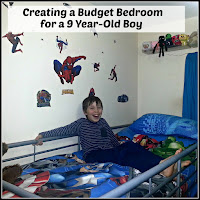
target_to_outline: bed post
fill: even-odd
[[[180,172],[177,176],[177,187],[179,187],[176,193],[176,196],[179,197],[181,196],[180,183],[181,179],[181,175]],[[181,169],[181,159],[179,159],[177,163],[177,169],[179,173]]]

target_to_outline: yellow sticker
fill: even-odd
[[[74,94],[73,89],[63,89],[62,91],[62,95],[65,94]]]

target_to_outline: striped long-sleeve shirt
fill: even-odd
[[[92,122],[85,118],[81,118],[77,120],[68,125],[48,131],[40,133],[43,137],[44,138],[48,137],[61,136],[66,136],[70,137],[71,136],[79,136],[80,138],[80,143],[82,147],[83,153],[83,157],[85,160],[86,155],[90,152],[94,150],[101,149],[109,149],[120,145],[114,134],[112,130],[108,124],[105,119],[101,118],[98,122]]]

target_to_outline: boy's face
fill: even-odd
[[[96,104],[96,102],[94,102],[90,105],[89,105],[86,111],[87,112],[84,112],[85,115],[88,119],[89,120],[92,122],[98,122],[100,120],[102,113],[103,110],[100,104]]]

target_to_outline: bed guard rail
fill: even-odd
[[[9,182],[3,180],[3,186],[5,190],[12,191],[12,193],[16,194],[17,195],[22,197],[35,198],[43,198],[35,194],[29,192],[25,190],[10,183],[7,183]]]

